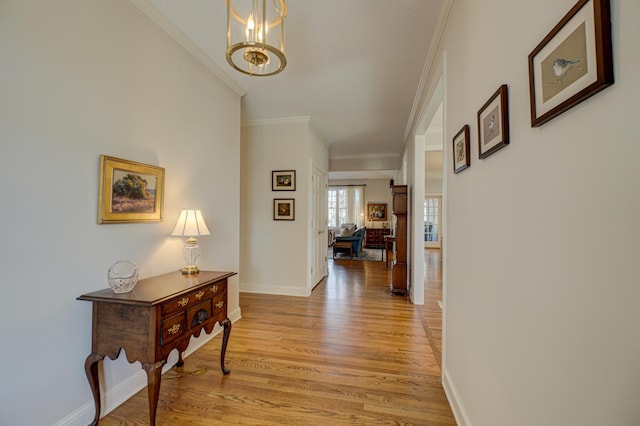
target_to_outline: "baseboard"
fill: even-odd
[[[309,297],[311,293],[309,289],[305,287],[276,286],[254,283],[240,283],[240,292],[248,293],[265,294],[287,296]]]
[[[451,379],[446,366],[442,371],[442,384],[458,426],[472,426],[472,424],[461,401],[456,388]]]
[[[140,370],[130,377],[105,392],[101,393],[102,417],[106,415],[128,400],[128,399],[147,386],[147,377],[144,370]],[[92,400],[52,425],[54,426],[83,426],[91,423],[94,417],[95,411],[95,406]]]
[[[115,386],[107,390],[101,394],[101,400],[102,410],[101,417],[105,416],[125,402],[134,395],[147,386],[147,375],[142,369]],[[84,426],[90,423],[93,419],[95,412],[95,407],[92,400],[53,424],[52,426]],[[192,340],[189,346],[183,355],[185,359],[207,343],[223,330],[222,326],[217,325],[211,334],[202,333],[197,340]],[[240,306],[228,314],[230,321],[234,323],[242,318]],[[177,361],[177,356],[173,353],[169,357],[168,363],[163,368],[163,374],[174,366]]]

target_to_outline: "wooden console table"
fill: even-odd
[[[211,333],[216,323],[220,323],[224,328],[220,364],[224,374],[231,372],[224,365],[225,355],[232,324],[227,316],[227,278],[237,273],[231,272],[200,271],[199,275],[187,276],[174,272],[139,281],[133,291],[119,294],[107,289],[82,295],[77,299],[93,302],[92,352],[85,361],[85,370],[93,395],[96,410],[92,426],[99,423],[101,405],[98,366],[105,356],[115,360],[122,349],[126,350],[127,360],[131,363],[139,360],[147,374],[150,417],[150,425],[154,425],[161,381],[162,366],[166,363],[169,353],[176,348],[179,352],[178,366],[183,364],[182,354],[186,349],[192,336],[199,336],[202,330]]]
[[[365,244],[365,248],[376,249],[381,249],[382,260],[384,263],[385,259],[385,253],[386,245],[385,241],[386,236],[390,234],[391,230],[387,228],[366,228]],[[387,265],[388,263],[388,252],[387,254]]]

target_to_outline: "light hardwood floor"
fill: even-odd
[[[404,424],[451,425],[455,422],[440,382],[440,368],[429,344],[423,324],[424,314],[404,297],[389,295],[389,272],[384,263],[353,260],[329,260],[330,275],[318,285],[309,298],[275,296],[241,293],[240,300],[243,318],[233,325],[226,358],[231,374],[223,377],[219,368],[220,335],[186,359],[184,367],[172,369],[163,376],[157,415],[157,425],[400,425]],[[149,424],[146,388],[101,420],[102,425],[135,425]]]

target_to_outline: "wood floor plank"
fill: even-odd
[[[240,302],[243,318],[233,325],[226,358],[231,374],[224,377],[219,368],[220,335],[186,359],[184,367],[172,369],[163,376],[156,425],[414,425],[453,426],[455,422],[442,387],[438,360],[431,348],[425,326],[425,313],[402,296],[394,296],[389,293],[389,271],[383,262],[329,260],[330,273],[308,298],[241,293]],[[147,395],[144,389],[100,421],[104,425],[143,425],[149,422]]]

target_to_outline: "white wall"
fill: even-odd
[[[625,0],[612,0],[615,84],[539,128],[530,127],[527,56],[576,1],[572,0],[525,2],[457,0],[453,4],[437,58],[440,62],[446,54],[445,141],[449,141],[464,124],[471,124],[471,167],[457,175],[447,172],[447,286],[443,370],[445,387],[456,411],[460,425],[640,425],[640,408],[636,402],[640,393],[639,287],[637,269],[640,234],[640,177],[637,120],[640,113],[640,85],[637,80],[640,58],[637,42],[640,38],[640,2]],[[478,160],[476,113],[502,83],[509,85],[510,145],[486,159]],[[427,88],[437,79],[443,63],[435,64]]]
[[[239,180],[240,98],[127,1],[0,1],[0,155],[0,223],[4,224],[0,255],[2,275],[2,346],[0,362],[4,367],[0,388],[0,425],[87,424],[93,416],[93,402],[84,370],[84,360],[91,350],[91,303],[74,300],[81,294],[107,287],[106,273],[113,261],[132,258],[139,266],[141,279],[181,268],[181,240],[169,236],[181,208],[201,207],[212,234],[201,238],[201,268],[239,271]],[[107,154],[166,168],[164,219],[162,223],[97,225],[99,154]],[[130,365],[121,358],[103,363],[108,407],[124,395],[110,392],[142,374],[139,364]],[[231,315],[239,316],[237,277],[231,280],[229,305]]]
[[[289,295],[308,296],[311,290],[308,283],[310,271],[309,256],[311,241],[309,234],[310,224],[311,188],[310,184],[311,164],[315,163],[321,170],[328,170],[328,147],[321,142],[324,138],[312,129],[309,117],[295,118],[247,123],[242,127],[241,230],[241,291]],[[271,191],[271,173],[275,170],[296,170],[296,191]],[[273,200],[278,198],[293,198],[295,202],[295,221],[275,221],[273,217]]]
[[[441,195],[443,190],[443,183],[442,179],[426,179],[425,182],[425,195]]]

